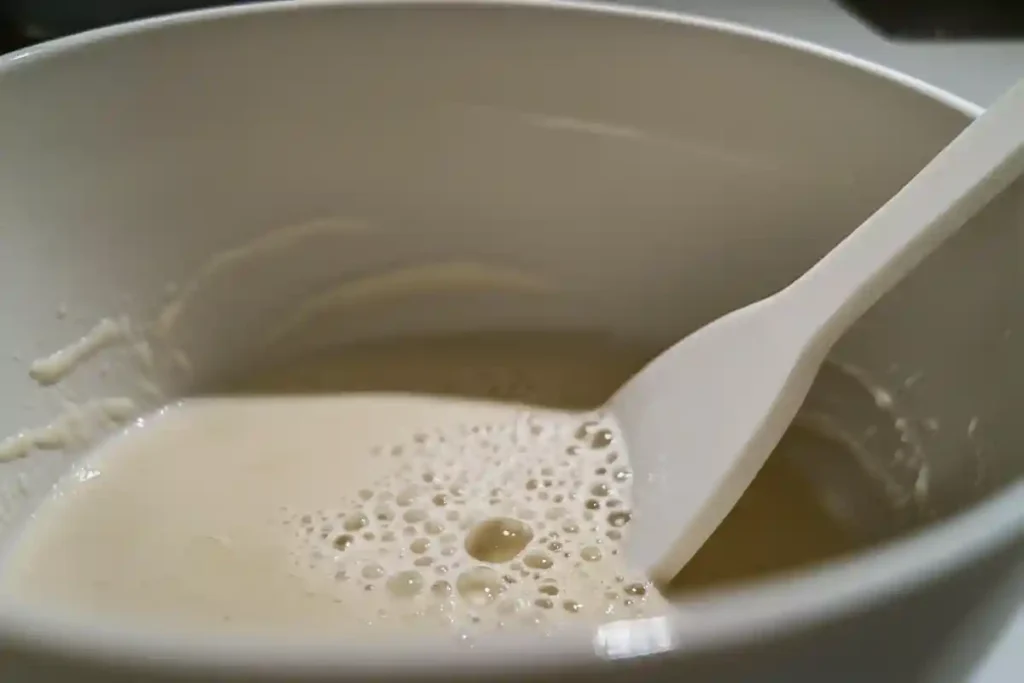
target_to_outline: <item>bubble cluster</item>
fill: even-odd
[[[378,601],[373,625],[387,618],[448,624],[454,628],[503,628],[516,625],[548,628],[585,618],[614,619],[641,616],[648,599],[657,595],[640,576],[629,576],[620,553],[621,538],[630,521],[630,471],[615,423],[608,416],[510,407],[507,419],[431,433],[418,432],[402,443],[381,444],[366,456],[387,459],[389,475],[339,501],[337,509],[292,512],[284,522],[295,534],[294,564],[302,570],[328,578],[339,603],[357,596]]]

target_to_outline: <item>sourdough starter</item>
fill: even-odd
[[[33,516],[3,561],[0,589],[21,599],[96,616],[193,629],[368,634],[383,631],[444,628],[458,634],[502,628],[530,628],[548,632],[568,624],[647,616],[667,610],[666,598],[625,562],[622,540],[629,533],[631,468],[617,425],[598,406],[644,361],[646,354],[579,337],[518,337],[420,340],[345,349],[331,356],[247,377],[220,394],[188,399],[143,419],[84,458]],[[754,504],[742,503],[723,529],[725,544],[714,539],[677,583],[703,586],[716,577],[743,577],[743,563],[758,565],[778,552],[750,553],[750,544],[764,543],[764,510],[790,510],[786,555],[806,560],[843,544],[796,480],[769,467],[752,489]],[[744,514],[754,526],[744,535]]]

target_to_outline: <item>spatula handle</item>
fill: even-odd
[[[830,346],[883,295],[904,277],[920,262],[1000,193],[1024,171],[1024,83],[1023,79],[962,132],[890,200],[786,290],[793,301],[799,299],[799,315],[818,327],[816,338],[825,348]]]

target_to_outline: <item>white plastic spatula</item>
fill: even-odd
[[[1020,82],[973,123],[887,203],[800,278],[779,293],[719,318],[664,352],[628,382],[610,400],[608,406],[621,426],[633,467],[633,512],[628,549],[629,557],[655,581],[668,581],[686,564],[726,516],[769,456],[798,410],[824,358],[835,341],[886,292],[1024,171],[1024,81]]]

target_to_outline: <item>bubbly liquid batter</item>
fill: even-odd
[[[625,564],[621,542],[630,522],[630,466],[615,423],[596,409],[648,356],[580,337],[522,337],[408,341],[347,349],[334,356],[252,377],[222,395],[188,400],[147,419],[88,456],[41,507],[3,564],[0,589],[26,599],[86,612],[192,628],[370,633],[386,630],[447,627],[458,633],[520,626],[550,631],[564,624],[656,614],[666,609],[665,598]],[[844,549],[849,543],[779,458],[774,458],[722,528],[676,581],[677,588],[697,587],[811,560]]]

